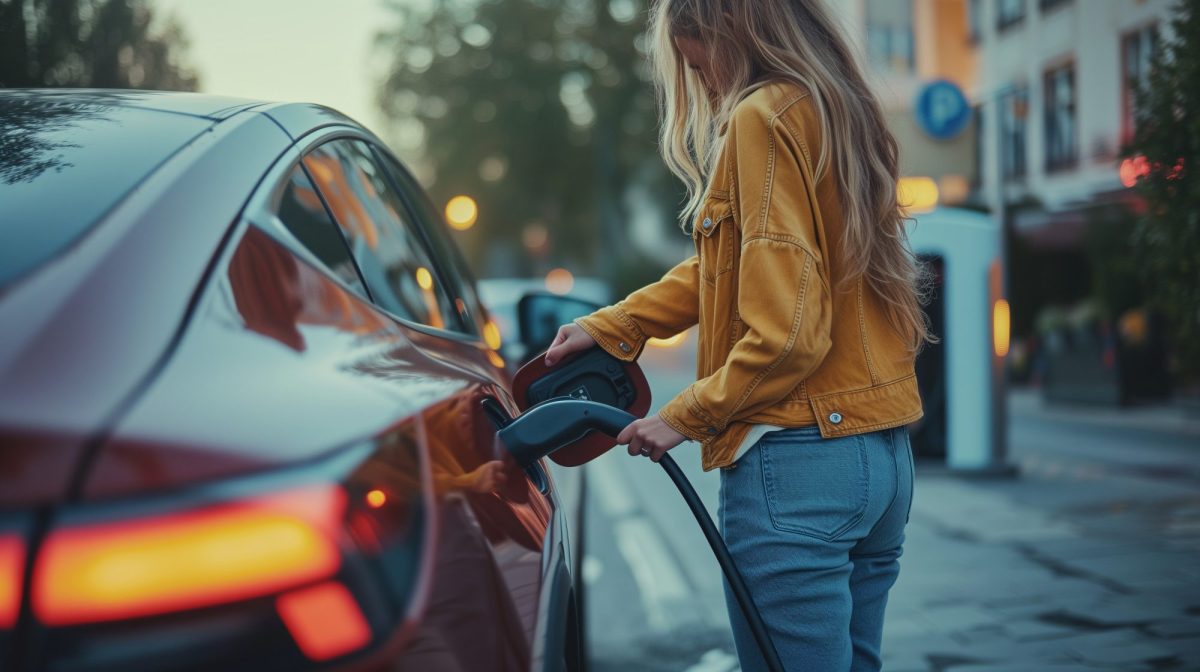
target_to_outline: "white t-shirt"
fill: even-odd
[[[783,427],[766,424],[754,424],[738,447],[733,458],[734,464],[738,461],[742,455],[748,451],[753,445],[767,433],[779,430],[786,429]]]

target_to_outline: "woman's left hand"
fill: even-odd
[[[656,415],[648,418],[637,420],[625,428],[616,439],[619,444],[627,444],[630,456],[645,455],[657,463],[665,453],[687,439],[663,421],[660,416]]]

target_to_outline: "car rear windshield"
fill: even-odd
[[[67,249],[165,159],[209,126],[211,121],[195,117],[116,106],[121,94],[113,94],[111,101],[101,96],[74,97],[64,94],[29,92],[0,93],[0,289],[19,279]]]

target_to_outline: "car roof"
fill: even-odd
[[[170,113],[183,114],[217,120],[227,118],[240,111],[262,105],[264,101],[225,96],[188,92],[99,89],[62,88],[58,89],[9,89],[0,91],[0,113],[20,99],[32,99],[48,103],[70,103],[95,106],[135,108]]]

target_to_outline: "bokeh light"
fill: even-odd
[[[433,285],[432,275],[428,269],[424,267],[419,267],[415,273],[416,280],[421,289],[426,290],[432,289]]]
[[[447,221],[452,228],[461,231],[469,229],[475,224],[478,218],[478,207],[476,201],[469,196],[459,195],[450,199],[446,205],[445,212]]]
[[[545,284],[547,290],[553,293],[562,295],[570,292],[574,285],[574,278],[571,272],[563,268],[557,268],[552,270],[546,275]]]

